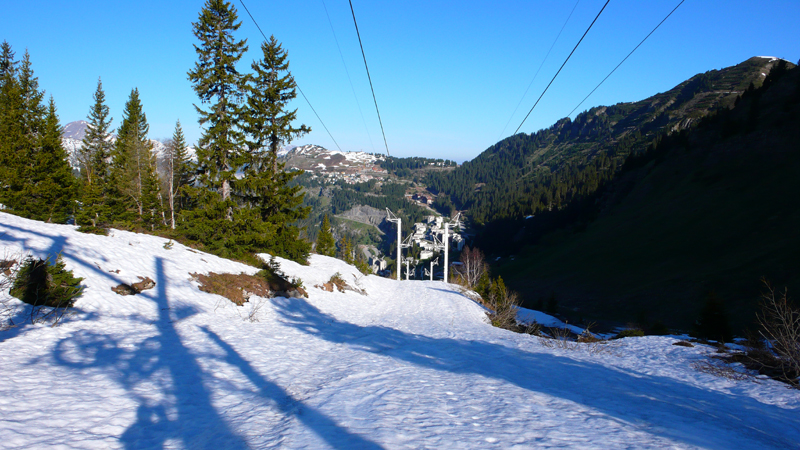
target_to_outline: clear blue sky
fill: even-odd
[[[511,115],[576,1],[533,1],[353,0],[390,151],[393,156],[443,157],[461,161],[470,159],[514,131],[603,4],[604,0],[581,0],[518,111]],[[151,139],[169,138],[179,118],[190,142],[196,142],[201,132],[192,104],[198,101],[185,74],[196,62],[191,27],[202,7],[203,1],[45,1],[5,2],[1,40],[9,41],[20,59],[27,47],[42,88],[55,97],[62,124],[87,117],[98,77],[102,78],[115,127],[119,125],[123,106],[132,88],[137,86],[151,127]],[[800,57],[797,28],[800,17],[800,1],[689,0],[580,108],[639,100],[663,91],[700,72],[734,65],[754,56],[778,56],[796,63]],[[294,77],[343,150],[385,151],[347,0],[324,0],[356,92],[354,97],[321,0],[262,1],[244,0],[266,34],[274,34],[288,52]],[[613,0],[520,131],[531,133],[565,116],[680,0]],[[307,105],[298,95],[298,118],[314,130],[293,144],[318,144],[333,150],[337,148]],[[233,0],[242,21],[237,37],[249,39],[250,51],[240,62],[240,70],[248,70],[251,60],[259,58],[261,37],[239,0]]]

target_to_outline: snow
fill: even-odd
[[[310,298],[253,299],[243,307],[197,289],[190,272],[253,272],[257,269],[177,245],[165,250],[166,239],[116,230],[108,236],[80,234],[72,226],[44,224],[0,212],[0,254],[24,252],[40,256],[62,253],[67,267],[84,279],[85,291],[70,316],[59,327],[26,324],[0,333],[0,445],[4,448],[210,448],[325,448],[358,449],[440,448],[515,449],[538,448],[652,448],[771,449],[800,448],[800,392],[768,379],[734,381],[693,370],[692,362],[708,360],[714,348],[673,346],[674,337],[625,338],[600,347],[582,343],[575,349],[548,348],[535,337],[494,328],[486,323],[483,309],[453,285],[427,281],[398,281],[365,275],[336,259],[312,255],[309,267],[279,258],[283,272],[302,279]],[[156,280],[156,287],[137,296],[117,296],[110,287],[136,281],[138,275]],[[328,292],[314,287],[337,273],[367,294]],[[12,299],[18,324],[27,312],[22,304]],[[554,318],[530,310],[522,313],[543,323]]]

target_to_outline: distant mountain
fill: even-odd
[[[69,161],[71,166],[75,169],[79,168],[78,154],[83,144],[82,140],[85,135],[88,125],[86,121],[80,120],[68,123],[64,128],[62,135],[62,145],[69,155]],[[161,157],[165,149],[164,143],[151,139],[150,141],[153,146],[153,150],[157,157]],[[117,136],[109,133],[107,140],[114,142]],[[194,149],[189,147],[190,156],[194,154]]]
[[[382,156],[377,156],[362,152],[345,152],[328,150],[321,146],[311,144],[300,146],[295,146],[290,149],[286,148],[279,152],[279,157],[285,161],[288,167],[292,167],[316,173],[327,172],[353,173],[366,171],[371,172],[386,172],[379,167],[380,162],[386,159]]]
[[[79,140],[79,141],[83,139],[89,123],[83,120],[77,120],[69,123],[65,125],[62,134],[62,138],[66,138],[75,140]]]

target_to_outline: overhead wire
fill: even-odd
[[[299,86],[295,80],[295,85],[302,96],[305,100],[332,140],[339,150],[342,151],[335,139],[330,132],[302,90]],[[247,7],[242,0],[240,2],[251,19],[264,39],[264,43],[268,41],[264,33],[251,13]]]
[[[390,156],[385,134],[375,94],[368,67],[363,45],[358,27],[357,22],[352,3],[352,0],[348,0],[350,5],[350,7],[360,46],[371,90],[379,121],[385,145],[387,154],[387,156]]]
[[[373,152],[375,152],[375,148],[371,139],[371,135],[367,126],[366,121],[355,91],[353,83],[351,78],[337,37],[329,14],[324,0],[321,0],[336,44],[338,50],[346,73],[361,117]]]
[[[581,0],[577,0],[570,13],[560,30],[545,56],[525,91],[508,120],[504,126],[497,140],[499,141],[503,136],[503,134],[510,123],[527,94],[549,56],[551,52],[578,5]]]
[[[535,108],[538,104],[541,99],[558,76],[563,68],[577,49],[580,44],[598,19],[610,1],[611,0],[607,0],[602,8],[595,18],[584,33],[581,38],[570,53],[552,79],[523,120],[512,135],[516,134],[525,122]]]
[[[636,51],[669,17],[683,4],[685,0],[681,0],[679,4],[640,42],[596,87],[567,115],[567,117],[571,116],[604,82]]]

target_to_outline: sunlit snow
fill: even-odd
[[[312,255],[310,267],[279,259],[283,272],[302,279],[310,298],[253,299],[241,308],[220,297],[199,291],[190,272],[256,272],[254,268],[179,246],[164,248],[167,239],[115,230],[108,237],[78,233],[73,226],[44,224],[0,213],[0,243],[5,256],[25,252],[39,256],[62,254],[68,268],[84,279],[85,290],[73,313],[60,327],[24,324],[27,310],[14,299],[16,328],[0,332],[0,448],[184,448],[188,449],[291,448],[377,449],[420,448],[528,449],[533,448],[656,448],[775,449],[798,448],[800,438],[800,392],[768,379],[734,381],[695,371],[690,363],[711,357],[713,348],[674,346],[675,337],[628,338],[611,342],[602,351],[583,343],[575,350],[545,347],[537,337],[497,329],[487,324],[483,309],[452,285],[428,281],[401,281],[363,275],[337,259]],[[136,281],[138,276],[155,279],[156,287],[137,296],[118,296],[110,287]],[[335,273],[368,294],[327,292],[313,287],[326,281]]]

